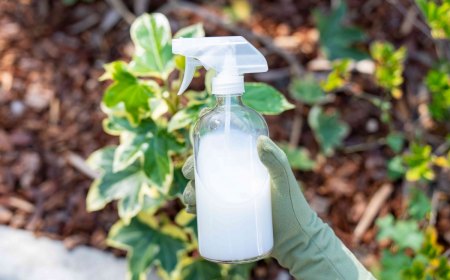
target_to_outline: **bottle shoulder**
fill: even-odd
[[[268,135],[268,128],[263,116],[251,108],[241,105],[231,105],[228,117],[230,122],[230,128],[259,135]],[[194,129],[194,133],[201,134],[218,130],[224,129],[227,118],[227,113],[224,106],[216,106],[200,118],[197,122]]]

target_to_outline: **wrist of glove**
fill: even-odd
[[[274,236],[274,247],[271,255],[283,266],[289,269],[290,274],[299,279],[374,279],[372,275],[367,271],[335,235],[329,226],[323,222],[309,206],[302,193],[283,151],[267,137],[259,136],[257,148],[260,160],[267,167],[271,180],[272,211]],[[194,172],[194,160],[191,156],[186,162],[182,170],[185,177],[190,180],[183,194],[183,201],[187,206],[187,212],[192,213],[196,212]]]

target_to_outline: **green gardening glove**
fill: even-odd
[[[267,137],[259,136],[257,145],[258,153],[261,161],[267,168],[271,178],[272,204],[274,239],[274,247],[271,255],[297,279],[311,280],[316,279],[375,279],[345,246],[328,225],[322,221],[309,206],[302,193],[283,151]],[[195,213],[195,195],[194,170],[194,160],[191,156],[183,167],[183,173],[187,179],[191,180],[186,187],[182,199],[187,206],[187,212]]]

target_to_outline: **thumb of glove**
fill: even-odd
[[[291,169],[287,158],[284,152],[269,138],[265,136],[260,136],[257,141],[257,148],[259,157],[262,163],[264,164],[268,171],[273,185],[280,189],[278,191],[286,192],[288,191],[289,181],[292,180],[296,181]]]

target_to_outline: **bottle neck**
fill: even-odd
[[[229,103],[231,106],[236,105],[243,105],[241,97],[242,97],[242,94],[234,94],[232,95],[215,95],[217,103],[217,106],[225,106],[227,102],[227,99],[229,99]]]

